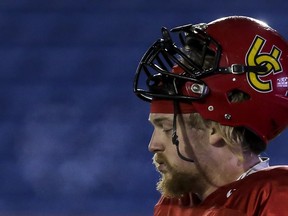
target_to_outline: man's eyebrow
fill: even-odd
[[[172,120],[170,118],[166,117],[156,117],[158,118],[149,119],[151,118],[148,119],[150,123],[151,121],[151,123],[156,125],[162,123],[164,121],[168,121],[172,122]]]

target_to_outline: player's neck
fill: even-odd
[[[203,190],[202,192],[197,194],[202,201],[206,199],[209,195],[215,191],[220,187],[238,180],[238,179],[241,175],[260,162],[259,156],[252,154],[249,153],[249,155],[243,155],[243,159],[236,159],[229,161],[228,160],[226,164],[223,164],[223,169],[219,169],[219,173],[216,177],[215,175],[213,181],[209,182]]]

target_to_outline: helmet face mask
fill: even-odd
[[[207,24],[187,25],[173,28],[171,36],[167,29],[162,28],[162,38],[158,40],[150,47],[141,60],[137,69],[134,82],[134,91],[138,97],[147,101],[152,101],[156,99],[173,100],[190,104],[203,118],[218,122],[223,125],[227,125],[235,127],[244,127],[256,134],[265,142],[271,140],[287,127],[288,121],[288,43],[274,30],[260,21],[247,17],[233,16],[219,19]],[[246,96],[246,101],[236,102],[231,99],[234,93],[240,93]],[[177,37],[172,37],[174,33]]]
[[[156,41],[144,55],[138,67],[135,78],[134,87],[134,92],[141,98],[145,100],[151,101],[153,97],[165,99],[173,99],[196,100],[204,97],[208,92],[207,85],[199,78],[212,73],[217,69],[220,56],[220,46],[196,25],[187,25],[172,29],[171,31],[179,36],[178,46],[176,42],[172,38],[169,32],[166,28],[162,28],[162,38]],[[183,95],[181,89],[186,81],[193,85],[195,90],[189,95]],[[141,84],[141,80],[147,80]],[[144,75],[141,79],[140,77]]]

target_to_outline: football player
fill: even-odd
[[[286,129],[288,122],[288,45],[284,38],[276,31],[260,20],[241,16],[231,16],[215,20],[209,23],[191,24],[180,26],[169,30],[162,27],[162,37],[155,42],[145,53],[138,66],[134,82],[134,91],[137,96],[151,103],[149,119],[154,129],[148,149],[154,154],[153,162],[161,175],[157,188],[162,195],[154,210],[154,216],[207,215],[251,216],[288,215],[288,166],[269,166],[269,159],[260,156],[270,141]]]

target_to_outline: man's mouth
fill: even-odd
[[[153,161],[153,163],[158,171],[161,173],[166,173],[167,171],[167,166],[165,160],[163,158],[156,156],[154,156]]]
[[[157,164],[156,169],[161,173],[166,173],[168,171],[167,168],[166,164],[164,163],[159,163],[161,164]]]

